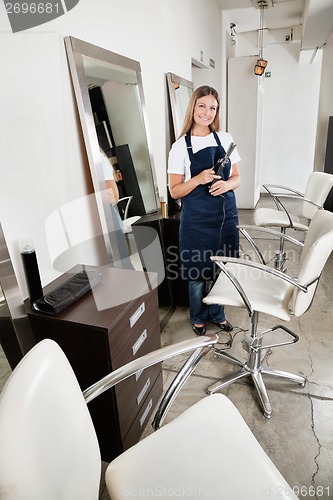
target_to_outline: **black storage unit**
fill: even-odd
[[[139,255],[149,243],[149,234],[139,230],[143,225],[154,229],[157,233],[164,253],[165,265],[164,269],[165,273],[165,278],[158,288],[159,305],[162,307],[171,305],[185,307],[189,307],[188,287],[188,283],[180,277],[179,264],[179,239],[178,235],[179,229],[179,218],[173,218],[171,217],[159,219],[158,214],[153,214],[142,217],[132,225],[132,229]],[[148,269],[157,273],[159,269]],[[151,238],[156,236],[151,232]]]
[[[7,304],[3,304],[0,308],[0,344],[2,348],[10,366],[13,371],[17,365],[21,360],[23,356],[19,342],[16,335],[10,313]]]
[[[138,181],[128,144],[114,146],[115,155],[117,159],[117,163],[121,172],[122,178],[122,182],[123,196],[133,196],[129,210],[129,217],[133,216],[144,215],[146,214],[144,203]]]

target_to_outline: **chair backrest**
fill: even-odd
[[[7,382],[0,397],[0,498],[4,500],[98,500],[101,466],[100,453],[96,435],[84,398],[74,373],[66,357],[58,345],[51,340],[47,339],[34,346],[18,365]]]
[[[310,223],[301,254],[300,261],[300,269],[298,279],[301,284],[306,284],[320,276],[325,265],[333,249],[333,213],[325,210],[318,210]],[[307,294],[295,288],[293,296],[291,309],[296,316],[300,316],[310,307],[318,282],[316,280],[308,289]]]
[[[320,205],[323,205],[333,185],[333,175],[328,173],[320,172],[312,172],[309,177],[304,195],[306,198]],[[306,218],[311,220],[316,212],[317,212],[318,208],[305,201],[302,208],[302,215]]]

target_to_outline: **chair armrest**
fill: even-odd
[[[277,238],[286,240],[296,245],[297,246],[303,247],[304,243],[292,237],[280,232],[270,228],[262,227],[264,226],[248,225],[243,225],[241,226],[239,225],[237,226],[239,230],[244,236],[245,237],[249,236],[250,239],[253,239],[248,234],[246,230],[249,229],[266,233],[277,237]]]
[[[293,227],[293,223],[291,218],[286,208],[282,203],[281,198],[292,199],[296,199],[301,201],[306,202],[320,209],[323,209],[323,204],[319,204],[307,198],[306,199],[304,194],[294,189],[289,188],[284,186],[271,184],[265,184],[263,186],[273,199],[275,203],[278,210],[284,210],[289,220],[291,227]],[[273,193],[270,188],[278,189],[282,189],[290,192],[284,193]]]
[[[128,217],[129,208],[132,200],[133,196],[126,196],[121,198],[120,198],[117,203],[117,205],[127,200],[125,207],[123,211],[123,219],[127,219]]]
[[[269,261],[265,261],[265,260],[258,246],[254,240],[247,231],[247,229],[251,229],[269,234],[275,236],[280,239],[286,240],[296,245],[296,246],[303,247],[304,243],[289,236],[284,233],[268,228],[262,226],[248,225],[244,225],[242,226],[238,225],[238,230],[245,238],[250,244],[252,248],[260,263],[264,265],[267,265]]]
[[[218,335],[206,335],[198,338],[187,340],[168,346],[158,349],[130,362],[107,375],[82,392],[86,402],[88,403],[107,390],[133,375],[137,372],[173,357],[191,351],[195,351],[191,357],[191,367],[188,367],[186,372],[187,378],[181,382],[183,386],[188,377],[192,372],[194,368],[190,371],[192,364],[196,364],[212,347],[218,340]]]
[[[279,210],[284,211],[289,221],[290,227],[294,229],[294,225],[291,217],[288,211],[282,202],[281,198],[302,200],[300,201],[306,202],[318,208],[323,208],[323,205],[320,205],[307,198],[306,199],[304,194],[294,189],[279,185],[275,185],[264,185],[263,186],[273,199],[278,211]],[[282,189],[289,192],[285,193],[273,193],[270,188],[278,189]]]
[[[302,202],[306,202],[317,207],[317,208],[322,209],[324,205],[320,204],[319,204],[309,199],[304,197],[304,195],[298,196],[300,195],[295,194],[291,194],[287,193],[283,194],[284,193],[280,194],[274,194],[274,196],[280,200],[280,198],[292,199],[296,199],[302,201]]]
[[[247,266],[266,272],[284,280],[303,291],[303,292],[307,292],[308,285],[303,285],[299,283],[297,279],[289,276],[285,273],[278,270],[262,264],[247,260],[243,260],[238,258],[219,256],[212,256],[211,259],[213,261],[224,271],[225,263],[229,262],[234,264]]]
[[[298,196],[303,197],[304,195],[304,194],[292,188],[281,185],[271,184],[264,184],[263,186],[269,194],[273,194],[270,190],[270,188],[279,189],[283,189],[284,191],[288,191],[298,195]],[[276,194],[278,193],[273,193]],[[279,192],[278,194],[280,194]]]
[[[290,215],[288,211],[280,199],[280,193],[279,195],[270,191],[267,187],[267,185],[262,186],[266,189],[272,198],[275,204],[278,211],[284,211],[289,221],[290,228],[291,227],[293,227],[293,222]]]

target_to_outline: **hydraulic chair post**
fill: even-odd
[[[285,251],[284,250],[284,239],[280,237],[280,245],[279,250],[275,251],[274,264],[274,268],[282,272],[286,271],[285,270],[284,268],[286,260],[287,260]],[[286,228],[281,228],[281,233],[284,235],[286,232]]]

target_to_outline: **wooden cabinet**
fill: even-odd
[[[160,335],[156,278],[155,274],[136,271],[110,268],[101,268],[102,280],[95,288],[64,311],[54,316],[45,315],[31,310],[30,305],[26,300],[27,312],[36,341],[48,338],[55,340],[63,349],[69,360],[83,390],[110,372],[134,359],[160,347]],[[133,376],[100,396],[88,404],[99,442],[103,461],[110,461],[126,449],[138,441],[148,420],[162,393],[162,374],[161,365],[157,365]],[[70,277],[68,273],[46,287],[44,293],[50,291]]]

